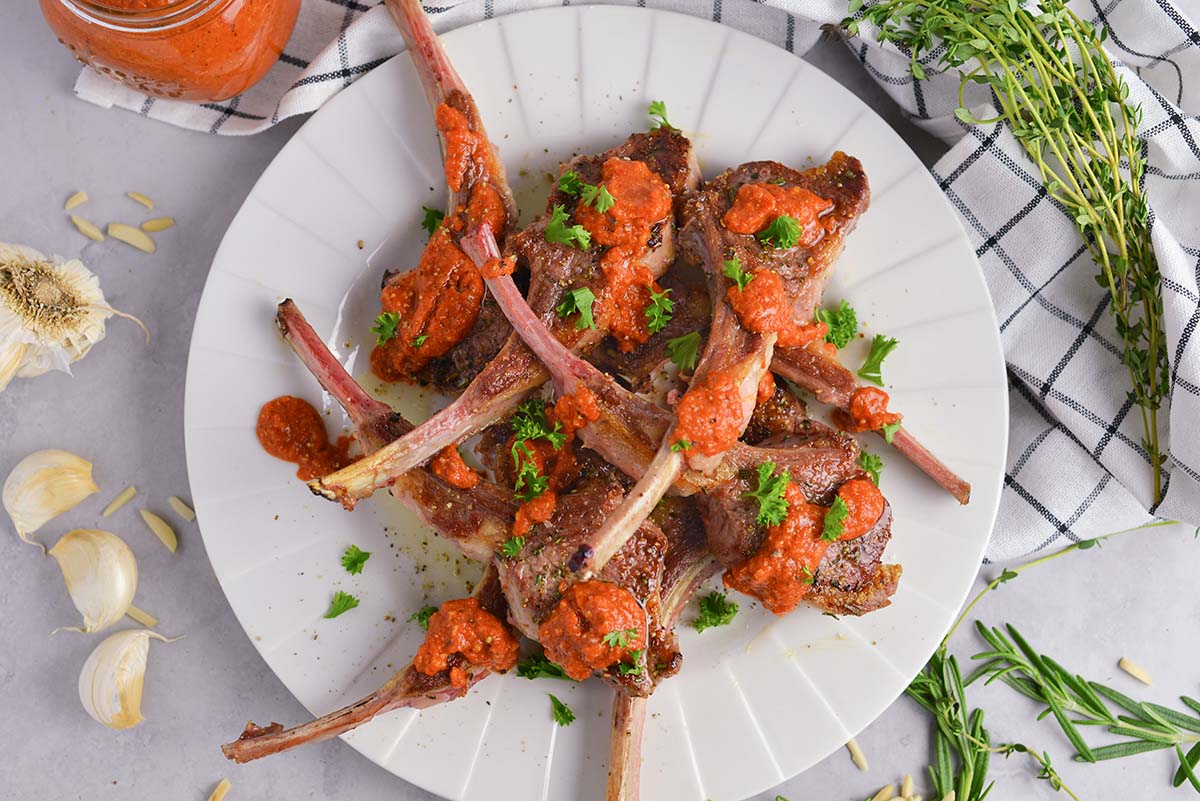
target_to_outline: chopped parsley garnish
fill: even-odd
[[[357,607],[360,601],[354,596],[339,590],[334,595],[329,608],[324,617],[328,619],[335,618],[347,611]]]
[[[523,442],[514,447],[514,453],[519,446],[525,454],[525,459],[518,458],[518,466],[514,486],[514,497],[524,503],[533,500],[544,494],[548,488],[548,478],[540,472],[536,463],[532,461],[530,449]]]
[[[567,726],[574,722],[576,717],[572,710],[564,703],[552,694],[548,694],[551,701],[553,718],[559,726]]]
[[[557,306],[556,311],[559,317],[566,317],[572,314],[578,314],[579,317],[575,324],[576,331],[591,328],[596,329],[593,314],[593,305],[596,298],[591,289],[587,287],[581,287],[567,292],[563,301]]]
[[[880,476],[884,466],[881,458],[878,455],[865,451],[861,451],[857,462],[860,467],[870,475],[873,482],[878,486],[880,481]]]
[[[843,299],[837,309],[817,309],[817,321],[827,324],[829,330],[825,336],[825,341],[832,343],[839,349],[844,348],[853,338],[857,332],[858,326],[855,310]]]
[[[444,219],[445,215],[442,211],[428,207],[422,206],[423,216],[421,227],[431,236],[434,234]]]
[[[557,182],[557,188],[564,193],[574,196],[578,196],[582,190],[584,184],[576,171],[568,168],[559,178]]]
[[[591,239],[589,232],[581,225],[566,226],[568,215],[561,204],[555,204],[552,209],[551,217],[544,230],[545,237],[548,242],[575,246],[585,250],[590,247]]]
[[[848,506],[841,497],[836,496],[830,508],[825,514],[821,538],[830,541],[837,541],[844,533],[844,524],[849,514]]]
[[[901,426],[901,423],[898,421],[893,423],[883,426],[881,430],[885,439],[888,444],[892,444],[895,435]]]
[[[531,680],[542,678],[550,678],[574,681],[561,666],[551,661],[542,654],[535,654],[521,660],[517,665],[516,672],[518,676]]]
[[[648,330],[652,333],[656,333],[664,329],[671,319],[673,310],[673,302],[669,297],[671,289],[666,289],[661,292],[651,292],[650,301],[644,311],[648,324]]]
[[[806,565],[801,565],[801,570],[800,570],[803,583],[811,585],[815,584],[815,575],[811,569]]]
[[[618,648],[625,648],[629,646],[637,635],[638,631],[635,627],[630,629],[614,630],[609,632],[602,637],[602,642],[609,647]]]
[[[412,342],[412,346],[415,348],[419,348],[429,339],[428,335],[422,334],[415,338]]]
[[[732,259],[724,262],[723,273],[726,277],[735,282],[739,290],[743,290],[754,278],[753,274],[744,271],[739,258],[736,256]]]
[[[501,544],[500,549],[500,553],[505,557],[512,558],[518,556],[524,546],[525,540],[523,536],[513,536]]]
[[[372,552],[367,552],[362,550],[356,545],[351,544],[344,552],[341,559],[342,566],[351,574],[360,574],[366,561],[370,558]]]
[[[689,450],[692,448],[692,443],[687,440],[682,440],[682,439],[672,444],[670,448],[671,452],[681,452]]]
[[[370,331],[377,335],[377,345],[382,346],[396,336],[396,330],[400,321],[400,315],[396,312],[383,312],[376,317],[374,326],[371,327]]]
[[[594,207],[599,213],[604,213],[611,209],[615,203],[615,199],[603,184],[597,185],[583,184],[580,195],[582,202],[586,205]]]
[[[785,492],[790,482],[790,475],[787,470],[775,476],[776,464],[767,460],[757,467],[758,479],[757,488],[743,496],[757,500],[759,508],[757,519],[758,525],[778,525],[786,519],[789,505],[785,497]]]
[[[638,649],[630,652],[629,656],[633,659],[632,663],[619,663],[618,667],[620,675],[641,675],[644,671],[644,664],[643,664],[645,649]]]
[[[652,120],[652,130],[662,127],[674,130],[679,130],[671,124],[667,118],[667,112],[665,102],[657,100],[649,103],[648,113]]]
[[[699,633],[707,629],[731,624],[738,611],[738,604],[729,600],[725,592],[713,591],[708,594],[699,597],[699,613],[692,625]]]
[[[788,215],[780,215],[765,229],[756,235],[759,242],[764,245],[782,249],[792,248],[798,243],[801,235],[801,227],[797,219]]]
[[[408,617],[406,622],[415,622],[423,630],[428,631],[430,618],[438,611],[438,607],[428,605],[424,605],[419,610]]]
[[[671,361],[683,372],[690,372],[694,370],[698,361],[701,338],[700,332],[691,332],[679,337],[668,339],[666,346],[666,352]]]
[[[866,360],[857,373],[860,377],[882,387],[883,383],[881,373],[881,367],[884,360],[898,345],[898,340],[881,334],[876,334],[872,340],[870,351]]]
[[[526,401],[521,404],[511,420],[514,435],[518,441],[544,439],[550,442],[555,451],[559,449],[565,444],[565,436],[561,430],[561,423],[555,423],[553,429],[550,428],[545,412],[545,405],[542,400],[535,398]],[[514,448],[514,466],[516,466],[516,453]]]

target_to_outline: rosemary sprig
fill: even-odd
[[[1135,131],[1142,119],[1141,108],[1129,102],[1129,89],[1102,48],[1108,34],[1075,15],[1063,0],[1043,0],[1028,9],[1024,0],[883,0],[862,10],[862,19],[878,27],[877,40],[893,42],[908,52],[913,77],[925,78],[921,57],[936,53],[939,66],[960,71],[958,117],[966,123],[985,124],[1003,120],[1037,166],[1046,192],[1066,209],[1075,222],[1099,270],[1095,280],[1108,294],[1131,383],[1130,399],[1140,409],[1144,432],[1142,444],[1152,465],[1154,501],[1161,500],[1163,454],[1158,440],[1158,412],[1169,391],[1169,369],[1163,320],[1161,278],[1151,241],[1148,208],[1142,186],[1145,164]],[[979,120],[965,107],[964,90],[971,83],[988,86],[1000,111],[995,119]],[[851,17],[841,23],[850,35],[856,34],[859,22]],[[851,15],[862,6],[861,0],[851,0]]]

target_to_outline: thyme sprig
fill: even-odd
[[[877,27],[876,39],[897,44],[910,55],[910,70],[917,80],[926,77],[922,59],[936,54],[939,67],[960,72],[958,119],[972,125],[1004,121],[1037,166],[1046,193],[1065,208],[1077,226],[1099,271],[1095,280],[1107,292],[1131,382],[1130,398],[1140,411],[1144,431],[1142,443],[1152,465],[1154,502],[1161,500],[1163,455],[1159,442],[1157,414],[1169,392],[1169,369],[1163,320],[1161,278],[1150,235],[1149,212],[1142,184],[1146,166],[1135,131],[1142,120],[1141,107],[1129,102],[1129,89],[1102,48],[1108,34],[1072,13],[1064,0],[1043,0],[1028,8],[1024,0],[884,0],[862,9],[862,19]],[[966,106],[965,91],[971,83],[989,87],[1000,111],[994,119],[978,119]],[[856,34],[859,22],[851,17],[841,23],[850,35]],[[851,0],[851,15],[860,10],[863,0]]]

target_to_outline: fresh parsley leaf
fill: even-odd
[[[797,219],[788,215],[780,215],[765,229],[755,236],[761,244],[783,249],[793,248],[799,241],[801,233],[801,227]]]
[[[520,461],[514,485],[514,497],[523,502],[528,502],[541,496],[548,488],[548,478],[540,472],[536,464],[530,459],[525,459]]]
[[[568,216],[562,204],[555,204],[552,209],[551,217],[544,230],[545,237],[548,242],[575,246],[585,250],[590,247],[591,239],[589,232],[581,225],[566,226]]]
[[[881,430],[885,439],[888,444],[892,444],[895,435],[901,426],[901,424],[898,420],[897,422],[883,426]]]
[[[578,313],[579,317],[575,324],[576,331],[591,328],[596,329],[593,314],[593,305],[596,298],[591,289],[586,286],[567,291],[565,298],[555,310],[560,318]]]
[[[706,595],[699,597],[699,613],[693,623],[694,628],[700,633],[709,628],[727,625],[732,622],[738,611],[738,604],[729,600],[725,592],[713,591]]]
[[[723,273],[726,277],[735,282],[739,290],[744,290],[746,287],[754,278],[753,274],[744,271],[739,258],[736,256],[732,259],[724,262]]]
[[[825,337],[826,341],[832,343],[839,349],[844,348],[853,338],[857,332],[858,326],[855,310],[843,299],[837,309],[818,309],[817,314],[818,321],[826,324],[829,329]]]
[[[415,338],[412,342],[412,346],[415,348],[419,348],[429,339],[428,335],[422,334]]]
[[[443,221],[445,216],[443,211],[423,206],[422,205],[423,216],[421,226],[431,236],[434,234]]]
[[[689,450],[692,448],[692,443],[687,440],[679,440],[671,445],[670,450],[673,452],[681,452]]]
[[[684,373],[694,371],[698,361],[701,338],[700,332],[691,332],[679,337],[668,339],[666,346],[666,352],[671,361]]]
[[[396,330],[400,321],[400,315],[396,312],[383,312],[376,317],[374,326],[371,327],[370,331],[377,335],[377,345],[382,346],[396,336]]]
[[[878,486],[880,481],[880,476],[884,466],[881,458],[877,455],[864,450],[860,452],[857,462],[860,467],[870,475],[874,483]]]
[[[650,102],[648,111],[649,115],[652,119],[652,130],[662,127],[674,130],[678,130],[668,120],[665,102],[657,100]]]
[[[651,292],[650,301],[644,311],[646,317],[648,321],[648,330],[652,333],[656,333],[664,329],[671,319],[673,310],[673,302],[669,297],[671,289],[666,289],[661,292]]]
[[[360,574],[366,561],[370,558],[371,552],[362,551],[357,545],[351,544],[345,551],[342,556],[341,561],[344,568],[351,574]]]
[[[801,565],[801,574],[803,583],[811,585],[815,584],[815,575],[811,569],[806,565]]]
[[[548,694],[551,701],[553,718],[559,726],[567,726],[574,722],[576,717],[572,710],[564,703],[552,694]]]
[[[881,334],[877,334],[873,337],[870,351],[866,360],[857,373],[860,377],[882,387],[883,383],[881,373],[881,367],[884,360],[898,345],[898,340]]]
[[[849,515],[849,509],[842,497],[836,496],[830,508],[825,514],[821,538],[830,541],[837,541],[843,535],[845,521]]]
[[[354,596],[339,590],[334,594],[329,608],[324,617],[328,619],[335,618],[347,611],[357,607],[360,601]]]
[[[539,678],[550,678],[574,681],[564,670],[561,666],[551,661],[542,654],[535,654],[521,660],[517,665],[516,672],[518,676],[531,680]]]
[[[605,645],[614,648],[624,648],[629,646],[637,635],[638,631],[635,627],[630,629],[614,630],[609,632],[603,636],[602,641]]]
[[[423,630],[428,631],[430,618],[438,611],[438,607],[428,605],[424,605],[419,610],[408,617],[406,622],[415,622]]]
[[[598,212],[603,213],[607,212],[615,203],[615,199],[603,184],[598,185],[582,184],[580,197],[585,205],[593,206]]]
[[[512,558],[518,556],[524,546],[525,540],[523,536],[513,536],[501,544],[500,549],[500,553],[505,557]]]
[[[555,423],[553,429],[550,428],[545,412],[545,405],[542,400],[535,398],[526,401],[521,404],[511,420],[515,438],[519,441],[542,439],[548,440],[556,451],[565,444],[565,435],[561,430],[561,423]],[[514,466],[518,466],[515,449],[514,447]]]
[[[644,671],[644,666],[643,662],[645,649],[639,649],[629,652],[632,659],[632,663],[619,663],[618,667],[620,675],[641,675]]]
[[[785,492],[790,482],[790,474],[786,470],[775,476],[776,464],[767,460],[757,467],[758,479],[757,488],[743,496],[757,500],[759,508],[757,519],[758,525],[778,525],[786,519],[789,505],[785,497]]]
[[[568,168],[559,178],[557,182],[557,188],[566,194],[578,197],[584,185],[576,171]]]

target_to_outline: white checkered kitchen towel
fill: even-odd
[[[957,75],[939,75],[926,63],[929,80],[914,82],[907,71],[907,57],[864,36],[847,43],[867,70],[921,125],[955,145],[932,169],[963,221],[983,265],[999,321],[1009,372],[1012,413],[1006,482],[1000,516],[988,553],[991,559],[1011,558],[1065,539],[1089,536],[1143,523],[1155,516],[1200,521],[1200,304],[1200,32],[1177,0],[1084,0],[1073,5],[1079,14],[1109,28],[1108,48],[1145,113],[1140,133],[1149,165],[1145,182],[1152,209],[1154,244],[1163,277],[1165,320],[1171,369],[1171,394],[1162,427],[1168,453],[1166,501],[1151,509],[1150,465],[1141,441],[1141,418],[1127,398],[1128,374],[1119,361],[1120,345],[1103,293],[1092,279],[1095,270],[1067,212],[1048,198],[1018,144],[1000,124],[968,127],[955,120]],[[300,21],[280,63],[252,91],[226,102],[200,106],[151,99],[85,70],[75,88],[81,98],[107,106],[115,105],[184,127],[224,134],[250,134],[294,115],[307,113],[403,47],[384,7],[354,0],[304,0]],[[821,24],[842,19],[847,3],[834,0],[637,0],[637,4],[709,17],[801,54],[817,40]],[[468,0],[449,7],[426,7],[439,31],[531,7],[555,5],[561,0]],[[981,119],[989,97],[979,94],[976,111]]]

